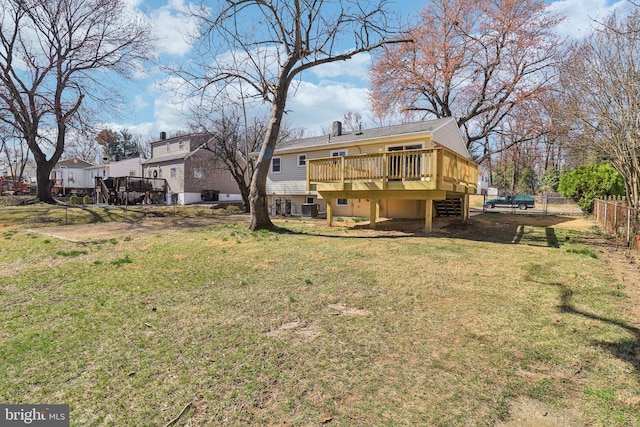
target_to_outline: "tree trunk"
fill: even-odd
[[[53,167],[54,163],[45,160],[44,162],[36,160],[37,168],[37,197],[39,201],[46,203],[54,204],[58,202],[53,198],[52,191],[53,183],[50,179],[50,174]]]
[[[253,231],[262,229],[271,230],[274,226],[269,217],[267,198],[266,194],[261,194],[257,187],[252,186],[250,198],[251,221],[250,224],[249,229]]]
[[[50,175],[51,171],[60,158],[64,149],[64,138],[61,139],[59,134],[57,141],[56,148],[51,158],[48,160],[46,154],[41,150],[36,141],[36,135],[30,135],[27,139],[27,143],[34,157],[36,164],[37,194],[38,200],[45,203],[55,204],[58,202],[53,198],[52,191],[53,185],[55,181],[50,181]]]
[[[243,203],[243,211],[247,213],[251,212],[250,205],[250,194],[249,187],[244,183],[241,184],[243,185],[239,185],[239,191],[240,189],[241,196]]]
[[[286,101],[288,89],[292,77],[288,76],[290,70],[296,60],[290,57],[288,63],[284,65],[280,73],[277,87],[274,92],[274,98],[271,109],[271,115],[263,144],[255,166],[251,182],[249,199],[251,216],[250,231],[264,229],[270,230],[274,228],[269,216],[268,201],[266,191],[266,181],[274,151],[279,137],[281,124],[286,105]]]

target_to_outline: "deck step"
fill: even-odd
[[[462,199],[446,199],[444,200],[439,200],[435,201],[435,207],[438,217],[458,217],[462,216]]]

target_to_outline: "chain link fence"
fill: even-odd
[[[600,200],[598,199],[594,201],[594,213],[598,225],[602,228],[605,233],[609,233],[615,236],[618,241],[630,248],[640,250],[640,210],[628,206],[626,202],[622,200]]]

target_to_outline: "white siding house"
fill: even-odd
[[[51,179],[55,180],[54,192],[58,192],[63,195],[74,193],[90,193],[93,185],[90,181],[90,175],[87,168],[92,166],[92,164],[76,158],[59,161],[51,171]]]
[[[472,160],[463,137],[453,117],[344,133],[339,122],[334,122],[332,134],[283,142],[276,147],[265,187],[273,215],[302,214],[307,205],[317,205],[318,211],[327,211],[327,219],[331,223],[331,215],[352,216],[369,216],[375,220],[379,215],[396,218],[425,218],[427,230],[431,228],[431,215],[440,211],[440,205],[450,203],[461,216],[468,214],[468,195],[477,192],[477,166]]]

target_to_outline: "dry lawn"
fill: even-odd
[[[247,217],[153,218],[130,222],[4,229],[0,252],[0,364],[0,399],[6,402],[70,403],[73,425],[377,425],[474,425],[529,426],[636,425],[640,422],[640,323],[638,315],[640,277],[635,259],[624,250],[611,247],[590,221],[578,217],[484,214],[465,222],[443,223],[429,235],[420,231],[420,221],[386,221],[373,232],[363,223],[344,221],[329,229],[321,220],[278,220],[282,233],[247,232]]]

